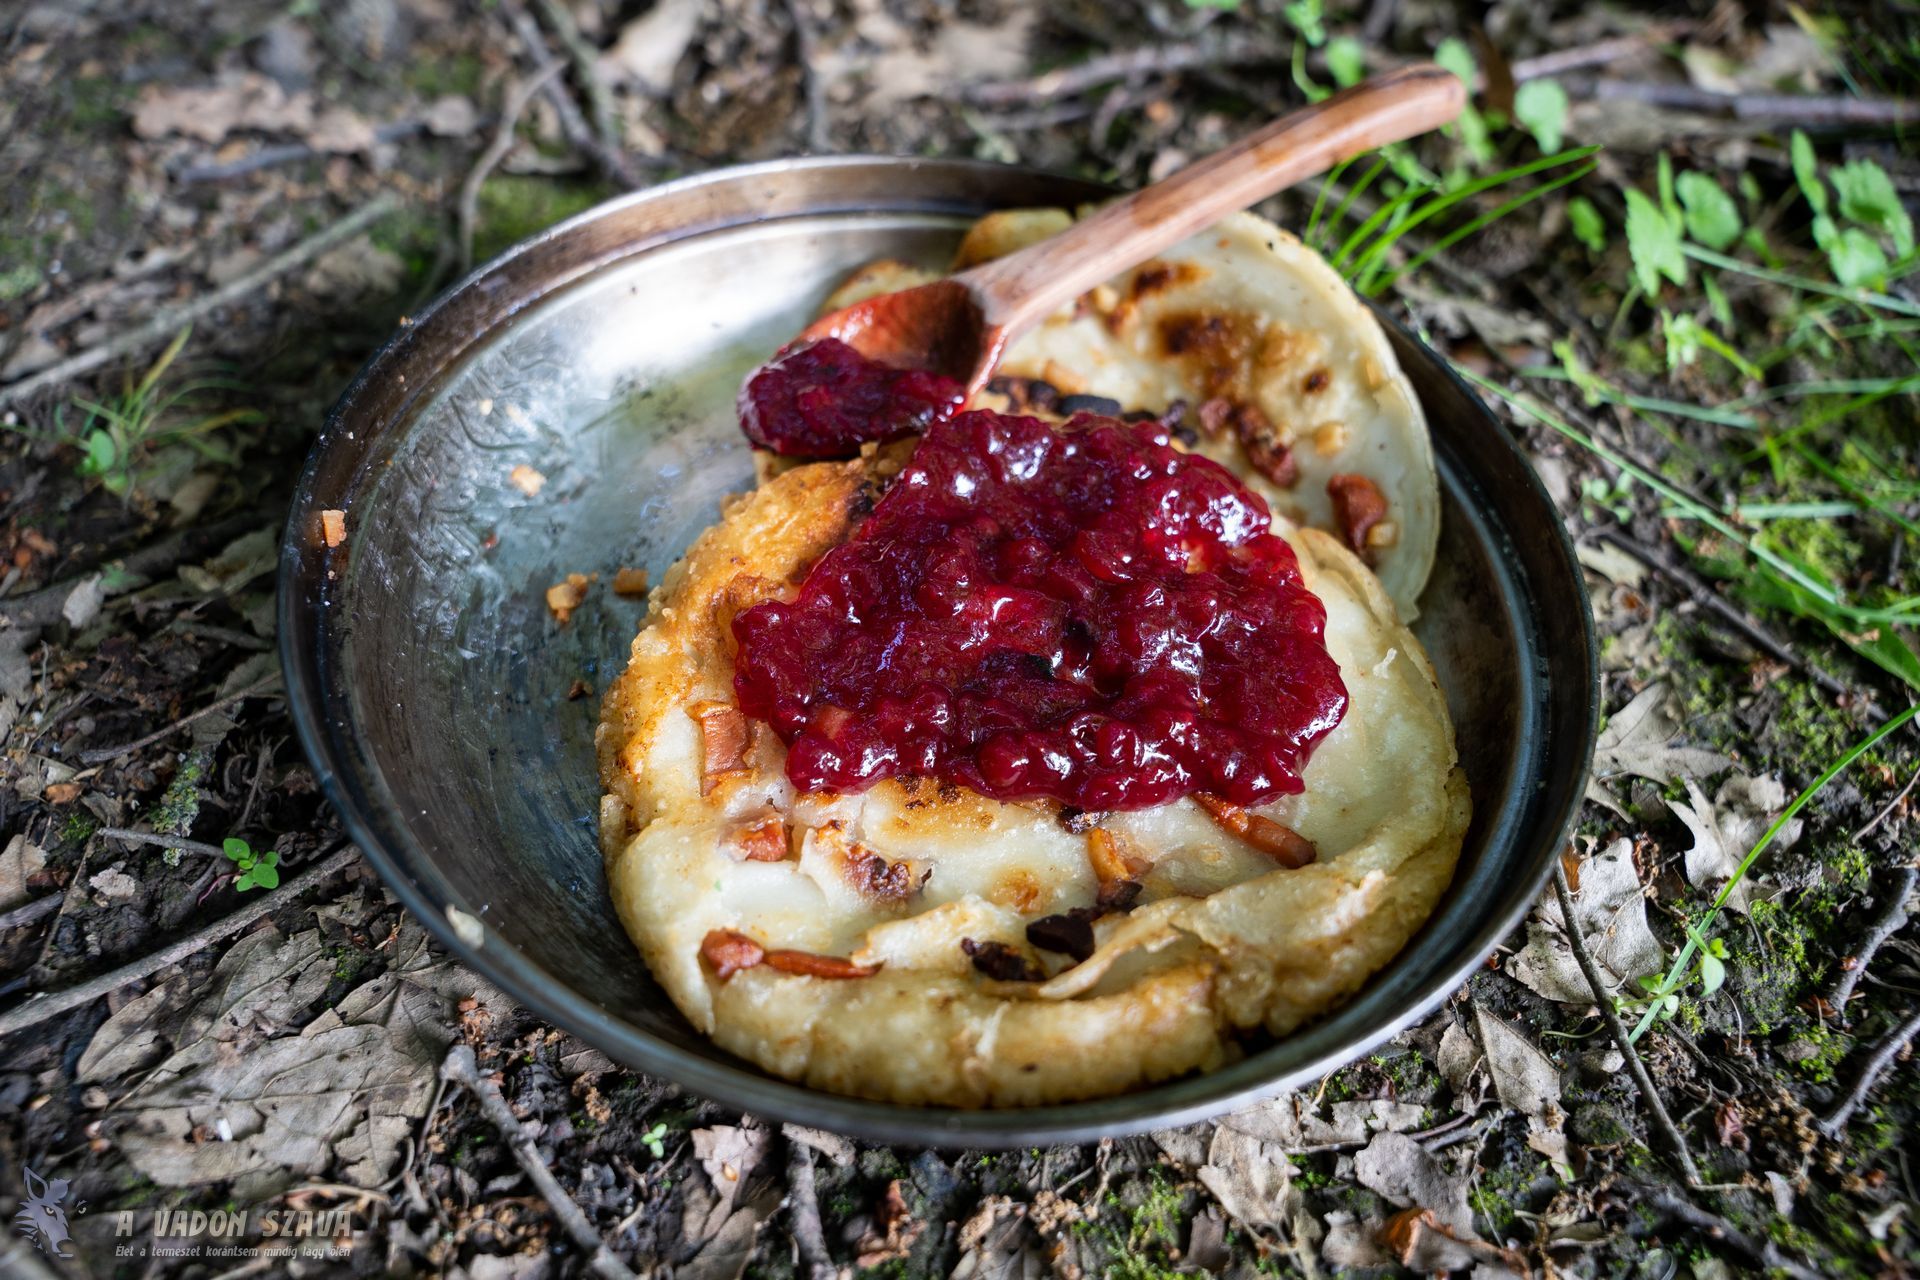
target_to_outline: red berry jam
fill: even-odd
[[[1292,548],[1272,531],[1266,504],[1215,462],[1173,449],[1164,426],[1081,415],[1059,430],[1033,418],[974,411],[933,425],[868,519],[813,567],[792,602],[765,602],[736,616],[736,692],[741,709],[768,722],[789,745],[787,775],[804,791],[857,792],[893,775],[926,775],[1002,799],[1046,797],[1094,811],[1151,807],[1199,790],[1247,806],[1301,790],[1300,773],[1313,746],[1341,720],[1348,696],[1323,640],[1325,608],[1304,586]]]
[[[816,458],[852,456],[867,441],[886,442],[919,432],[957,412],[966,397],[961,383],[930,371],[894,368],[868,359],[846,343],[831,338],[791,345],[748,377],[737,399],[742,429],[755,445],[783,455]]]

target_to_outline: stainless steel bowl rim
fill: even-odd
[[[618,197],[531,237],[464,277],[408,322],[366,362],[330,413],[298,486],[282,543],[279,640],[289,702],[300,744],[350,835],[398,898],[458,959],[542,1018],[633,1065],[741,1110],[881,1141],[940,1146],[1009,1146],[1080,1141],[1195,1122],[1265,1098],[1364,1053],[1423,1017],[1455,991],[1520,921],[1551,870],[1551,852],[1563,843],[1579,810],[1579,787],[1535,824],[1530,884],[1508,896],[1504,909],[1485,916],[1452,969],[1431,980],[1392,1017],[1358,1033],[1335,1036],[1324,1021],[1288,1037],[1301,1065],[1281,1073],[1262,1068],[1259,1052],[1211,1073],[1108,1098],[1031,1108],[969,1111],[904,1107],[831,1094],[697,1056],[618,1020],[512,948],[470,941],[382,839],[366,799],[350,781],[328,719],[329,701],[310,618],[296,588],[320,507],[315,486],[328,450],[342,447],[346,423],[365,428],[353,443],[357,457],[371,447],[370,435],[405,425],[408,407],[431,388],[434,378],[418,379],[402,409],[371,425],[355,416],[364,393],[401,373],[422,337],[529,255],[614,213],[722,184],[887,166],[898,170],[904,182],[916,171],[980,177],[983,184],[1014,177],[1091,194],[1102,188],[1085,180],[975,161],[838,156],[781,160],[710,171]],[[1559,777],[1585,778],[1598,716],[1597,643],[1572,543],[1555,517],[1551,553],[1578,597],[1559,606],[1577,607],[1583,654],[1565,655],[1590,675],[1584,740],[1563,745],[1554,770]],[[1487,427],[1521,464],[1528,501],[1551,513],[1551,501],[1514,441],[1480,405]],[[571,276],[551,281],[500,321],[645,245],[583,264]],[[454,335],[452,353],[430,372],[443,375],[487,335],[482,331]],[[1480,402],[1443,360],[1427,355],[1465,401]],[[1378,308],[1381,320],[1415,348],[1425,349]],[[692,236],[739,223],[695,227]]]

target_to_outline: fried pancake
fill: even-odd
[[[973,1107],[1029,1105],[1105,1095],[1226,1062],[1252,1033],[1282,1035],[1347,998],[1415,933],[1450,880],[1470,808],[1444,704],[1429,664],[1374,575],[1334,537],[1278,522],[1328,613],[1325,638],[1349,691],[1349,710],[1304,770],[1305,791],[1258,810],[1316,845],[1318,861],[1289,870],[1191,800],[1130,813],[1075,815],[1050,802],[1003,803],[928,780],[888,781],[857,795],[796,795],[778,738],[733,709],[733,615],[787,591],[867,514],[912,442],[847,462],[798,465],[734,501],[657,588],[627,669],[607,695],[598,740],[603,781],[602,844],[616,908],[657,979],[690,1021],[726,1049],[790,1079],[837,1092],[903,1103]],[[1028,924],[1100,903],[1103,888],[1137,881],[1137,901],[1092,921],[1086,958],[1028,945]],[[702,944],[729,931],[786,958],[722,974]]]

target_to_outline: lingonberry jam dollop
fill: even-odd
[[[891,775],[927,775],[1003,799],[1047,797],[1094,811],[1149,807],[1199,790],[1247,806],[1301,790],[1300,772],[1314,744],[1341,720],[1347,693],[1323,640],[1325,608],[1304,586],[1292,549],[1272,531],[1266,504],[1215,462],[1173,449],[1164,426],[1081,415],[1059,430],[1036,419],[975,411],[935,424],[864,523],[813,567],[791,602],[767,602],[738,614],[735,688],[741,709],[769,723],[789,746],[788,777],[805,791],[860,791]]]
[[[922,431],[957,412],[966,396],[958,381],[926,370],[897,369],[869,359],[844,342],[830,338],[791,345],[748,377],[737,397],[742,428],[753,444],[783,455],[818,458],[851,456],[867,441],[889,441]]]

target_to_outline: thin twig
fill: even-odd
[[[786,7],[793,29],[795,53],[802,79],[802,88],[807,110],[806,133],[808,151],[813,154],[827,154],[831,148],[830,142],[828,109],[824,82],[819,69],[817,40],[805,0],[786,0]]]
[[[182,185],[229,179],[264,169],[330,153],[307,143],[266,144],[236,159],[224,162],[191,164],[176,171],[173,178]],[[376,143],[391,143],[406,139],[427,129],[426,120],[405,119],[376,126],[373,133]]]
[[[510,1109],[496,1084],[480,1074],[472,1047],[458,1042],[449,1051],[439,1072],[443,1079],[463,1086],[475,1099],[488,1120],[506,1140],[518,1163],[547,1201],[565,1231],[588,1256],[590,1270],[607,1280],[635,1280],[634,1274],[613,1254],[575,1201],[560,1184],[536,1150],[534,1140]]]
[[[1108,83],[1156,74],[1168,74],[1192,69],[1280,62],[1286,59],[1290,47],[1262,38],[1235,36],[1226,39],[1158,44],[1100,55],[1028,80],[984,82],[961,89],[963,99],[981,106],[1014,106],[1075,95]]]
[[[62,608],[74,589],[87,579],[106,570],[117,569],[114,586],[102,581],[103,598],[110,599],[134,589],[136,585],[225,543],[240,533],[259,527],[262,517],[258,514],[243,514],[201,527],[184,529],[126,555],[108,560],[90,571],[16,598],[0,606],[0,625],[21,628],[44,627],[62,616]]]
[[[1569,71],[1604,65],[1645,51],[1649,46],[1676,38],[1689,32],[1694,24],[1688,20],[1654,25],[1636,33],[1604,39],[1587,45],[1551,52],[1511,63],[1511,76],[1516,83],[1563,74]]]
[[[1820,1280],[1819,1274],[1789,1256],[1771,1239],[1751,1236],[1735,1227],[1724,1218],[1705,1209],[1667,1188],[1652,1186],[1634,1187],[1634,1198],[1645,1202],[1661,1216],[1680,1222],[1712,1239],[1723,1242],[1769,1270],[1781,1271],[1799,1280]]]
[[[650,180],[642,166],[658,170],[674,163],[670,157],[635,157],[617,142],[602,138],[588,122],[574,98],[563,83],[553,80],[543,86],[542,95],[554,108],[562,131],[570,145],[586,155],[610,181],[630,190],[647,185]],[[544,65],[552,59],[538,23],[518,3],[503,3],[502,10],[520,42],[537,65]]]
[[[1914,790],[1916,783],[1920,783],[1920,770],[1917,770],[1902,789],[1891,799],[1866,823],[1853,834],[1852,842],[1857,843],[1887,819],[1905,798]]]
[[[1596,1004],[1609,1031],[1624,1056],[1655,1130],[1669,1150],[1669,1154],[1690,1187],[1698,1187],[1702,1181],[1682,1135],[1673,1122],[1617,1011],[1596,963],[1589,952],[1579,927],[1563,865],[1557,858],[1554,864],[1554,885],[1568,939],[1577,962],[1592,990]]]
[[[1843,1015],[1855,989],[1881,945],[1906,925],[1909,917],[1907,902],[1920,880],[1920,871],[1911,865],[1897,868],[1894,885],[1888,891],[1884,902],[1823,997],[1829,1007]]]
[[[532,99],[560,68],[560,62],[551,61],[514,85],[505,98],[496,132],[467,175],[460,192],[458,210],[460,269],[463,273],[471,268],[473,260],[473,243],[480,190],[489,176],[514,145],[516,129],[521,116]]]
[[[246,297],[270,281],[299,268],[399,208],[399,199],[391,193],[382,193],[340,221],[283,252],[226,285],[185,304],[158,312],[144,323],[128,328],[109,340],[0,389],[0,406],[16,402],[49,387],[72,379],[177,334],[184,327],[233,302]]]
[[[1776,660],[1800,672],[1827,692],[1864,703],[1857,690],[1807,661],[1770,631],[1756,618],[1728,601],[1708,583],[1679,563],[1615,528],[1605,527],[1597,530],[1598,536],[1670,580],[1697,604],[1711,612],[1738,632],[1741,636]]]
[[[829,1280],[837,1273],[827,1248],[817,1197],[811,1150],[807,1145],[789,1136],[786,1140],[788,1155],[789,1208],[791,1213],[791,1235],[814,1280]]]
[[[143,749],[200,720],[265,691],[280,682],[281,672],[276,671],[217,701],[133,742],[113,747],[89,749],[80,753],[79,760],[85,765],[97,765],[115,760]]]
[[[1842,95],[1806,95],[1755,93],[1719,93],[1687,84],[1599,78],[1584,82],[1570,81],[1565,85],[1571,95],[1601,101],[1635,101],[1662,108],[1760,121],[1789,121],[1812,128],[1886,128],[1920,122],[1920,103],[1899,99],[1862,98]]]
[[[539,16],[552,31],[565,50],[574,69],[574,77],[592,112],[594,132],[601,145],[610,152],[619,152],[620,146],[612,95],[596,68],[598,53],[582,36],[571,14],[556,0],[531,0]]]
[[[358,858],[358,850],[350,843],[337,846],[318,862],[238,910],[150,954],[60,992],[31,997],[26,1003],[0,1014],[0,1038],[100,998],[121,987],[179,963],[210,944],[235,934],[260,918],[299,899]]]
[[[106,827],[98,830],[95,835],[141,844],[196,853],[215,858],[225,858],[224,849],[204,842],[136,830]]]
[[[1893,1061],[1920,1030],[1920,1007],[1916,1007],[1906,1018],[1875,1044],[1862,1064],[1848,1092],[1828,1114],[1815,1122],[1816,1127],[1830,1139],[1838,1138],[1845,1130],[1853,1112],[1864,1102],[1867,1094]]]
[[[34,923],[55,911],[65,895],[61,892],[55,892],[33,900],[0,914],[0,932],[18,928]]]

